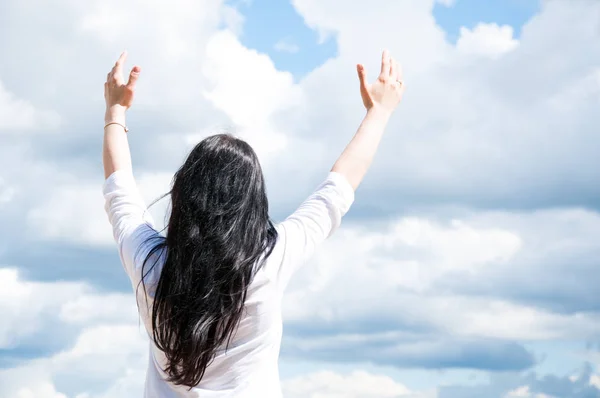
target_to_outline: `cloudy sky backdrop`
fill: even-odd
[[[137,320],[135,302],[112,241],[101,194],[102,174],[103,79],[121,50],[128,49],[130,62],[143,66],[137,100],[128,120],[136,176],[148,203],[168,190],[171,176],[195,142],[214,132],[233,131],[257,148],[266,172],[273,217],[281,221],[321,181],[363,117],[354,64],[364,62],[371,79],[376,77],[381,50],[387,47],[403,64],[407,86],[404,102],[392,119],[377,158],[342,228],[294,280],[285,299],[285,334],[280,365],[285,398],[384,397],[423,398],[600,398],[600,263],[600,0],[292,0],[124,0],[1,0],[0,5],[0,203],[0,392],[1,398],[119,398],[141,396],[149,344]],[[160,201],[152,211],[162,221],[166,204]]]

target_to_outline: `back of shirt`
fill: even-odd
[[[248,289],[244,314],[236,332],[232,337],[228,347],[221,347],[208,367],[200,383],[192,389],[171,384],[163,370],[166,366],[166,357],[152,341],[151,309],[155,286],[158,282],[164,261],[164,253],[156,252],[148,260],[148,265],[144,272],[144,288],[140,283],[142,279],[142,266],[160,236],[153,226],[153,222],[137,189],[132,172],[120,170],[109,176],[104,185],[105,208],[112,226],[120,257],[136,294],[140,316],[151,339],[149,364],[146,380],[145,397],[280,397],[278,362],[282,333],[281,299],[284,291],[294,273],[312,254],[319,245],[336,230],[354,199],[353,189],[342,175],[331,172],[327,178],[291,216],[277,226],[278,239],[273,251],[256,274]]]

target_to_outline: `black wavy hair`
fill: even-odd
[[[146,257],[142,267],[142,275],[146,276],[155,264],[146,269],[151,258],[160,251],[164,256],[164,264],[154,294],[152,309],[153,340],[159,349],[165,353],[167,363],[165,371],[172,383],[192,388],[200,382],[207,367],[214,358],[217,350],[223,346],[227,347],[242,317],[248,288],[256,272],[271,253],[277,239],[277,233],[268,214],[268,202],[263,174],[258,158],[249,144],[228,134],[219,134],[207,138],[198,143],[174,177],[171,190],[171,212],[168,223],[166,237],[159,240]]]

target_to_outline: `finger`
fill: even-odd
[[[134,89],[140,74],[141,70],[142,69],[138,66],[134,66],[130,73],[129,80],[127,84],[127,88]]]
[[[358,64],[357,66],[357,70],[360,83],[361,89],[366,89],[367,85],[367,82],[366,71],[363,65],[362,64]]]
[[[127,56],[127,52],[125,51],[123,52],[122,52],[120,56],[116,62],[113,68],[113,75],[118,78],[122,76],[122,68],[124,63],[125,63]]]
[[[125,63],[127,56],[127,51],[123,51],[119,57],[115,64],[115,67],[120,67]]]
[[[109,84],[118,86],[121,85],[123,80],[122,75],[115,67],[107,76],[107,81]]]
[[[397,81],[398,77],[398,65],[395,59],[392,57],[390,61],[390,77],[392,81]]]
[[[390,73],[390,55],[388,49],[384,50],[382,55],[381,72],[381,77],[389,77]]]

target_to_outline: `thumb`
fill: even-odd
[[[135,66],[131,71],[127,85],[127,87],[131,89],[135,88],[135,85],[139,77],[140,71],[141,73],[141,69],[139,66]]]
[[[362,64],[358,64],[357,66],[357,70],[361,88],[365,88],[366,90],[367,84],[366,70]]]

